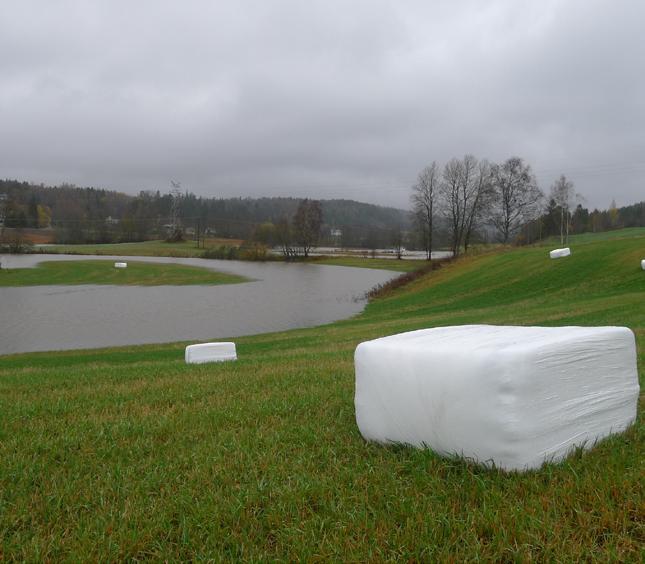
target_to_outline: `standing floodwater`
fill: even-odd
[[[365,303],[361,298],[365,291],[396,276],[396,272],[368,269],[305,264],[269,263],[150,257],[127,257],[129,261],[187,264],[237,274],[251,278],[251,282],[229,285],[199,286],[56,286],[0,287],[0,354],[46,350],[86,348],[229,337],[318,325],[349,317],[361,311]],[[54,260],[116,260],[124,257],[47,255],[2,255],[0,259],[3,268],[32,267],[40,262]]]

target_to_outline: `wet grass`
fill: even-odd
[[[168,243],[164,241],[150,241],[130,243],[76,245],[54,245],[42,247],[43,252],[66,254],[81,254],[125,256],[155,256],[178,257],[202,257],[205,251],[222,247],[239,247],[241,240],[221,239],[207,239],[204,247],[197,248],[195,241],[186,241],[178,243]],[[407,272],[415,270],[423,266],[424,261],[369,258],[365,257],[328,257],[311,257],[306,261],[318,264],[380,269]],[[272,260],[280,260],[280,256],[275,255]]]
[[[127,268],[121,269],[114,268],[114,261],[89,260],[87,261],[54,261],[39,263],[35,268],[7,269],[0,270],[0,286],[73,285],[91,284],[98,285],[131,285],[146,286],[169,285],[213,285],[239,283],[249,280],[241,276],[196,267],[183,265],[127,261]]]
[[[316,264],[344,266],[348,267],[369,268],[402,272],[410,272],[424,268],[428,262],[423,260],[403,259],[400,260],[396,259],[371,258],[347,256],[326,256],[324,257],[311,257],[308,262]]]
[[[39,248],[46,253],[108,255],[129,256],[191,257],[201,257],[205,250],[222,247],[238,247],[243,241],[236,239],[230,239],[210,238],[205,240],[204,245],[198,248],[196,241],[186,241],[171,243],[160,240],[156,240],[128,243],[98,244],[49,245]]]
[[[542,247],[462,259],[372,302],[361,316],[322,327],[236,339],[239,359],[236,363],[185,366],[182,344],[0,356],[0,559],[36,560],[201,559],[376,561],[640,561],[645,538],[643,481],[644,429],[642,418],[625,434],[608,439],[586,454],[578,452],[562,463],[522,475],[482,469],[462,461],[437,458],[432,452],[365,444],[355,426],[353,404],[353,351],[359,341],[405,330],[458,323],[627,325],[637,333],[640,377],[645,376],[645,273],[639,268],[645,237],[578,244],[567,259],[551,261]]]

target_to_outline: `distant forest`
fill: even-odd
[[[196,233],[214,237],[250,240],[283,220],[292,221],[301,198],[203,198],[187,192],[174,194],[144,191],[135,196],[109,190],[64,185],[51,187],[12,180],[0,180],[0,228],[36,228],[48,230],[58,243],[94,243],[127,242],[165,238],[177,223],[190,239]],[[371,249],[386,248],[401,242],[410,249],[423,247],[408,211],[347,200],[322,200],[322,226],[319,244]],[[570,233],[596,232],[629,227],[645,226],[645,201],[618,208],[612,204],[608,210],[590,210],[580,205],[571,211]],[[520,244],[559,234],[561,225],[561,213],[554,200],[546,201],[542,214],[519,231],[513,243]],[[447,227],[440,217],[436,223],[435,248],[442,248],[450,243]],[[488,242],[495,239],[490,230],[483,229],[475,235],[474,242]]]
[[[266,231],[266,224],[275,224],[285,219],[292,221],[301,198],[203,198],[187,192],[177,194],[143,191],[134,196],[115,191],[66,185],[50,187],[11,180],[0,181],[0,222],[4,215],[4,225],[9,228],[45,228],[54,230],[56,243],[91,243],[126,242],[165,238],[176,222],[189,237],[198,232],[213,237],[250,240],[257,231]],[[320,244],[328,244],[372,248],[389,246],[393,231],[405,232],[412,228],[408,211],[347,200],[321,200],[323,219]]]

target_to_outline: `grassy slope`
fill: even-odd
[[[181,257],[200,257],[208,249],[222,246],[231,247],[238,247],[242,241],[235,239],[206,239],[204,248],[197,248],[195,241],[187,241],[175,243],[169,243],[159,240],[129,243],[99,244],[69,245],[54,245],[41,248],[45,252],[80,254],[112,255],[127,256],[158,256]]]
[[[237,283],[247,281],[244,277],[186,265],[167,264],[129,261],[127,269],[115,269],[113,261],[90,260],[86,261],[60,261],[44,262],[33,268],[0,270],[0,286],[67,285],[92,284],[107,285],[138,285],[142,286],[199,284],[210,285]]]
[[[597,233],[583,233],[569,236],[569,244],[574,244],[590,242],[595,242],[612,239],[621,239],[645,236],[645,227],[633,227],[622,229]],[[555,245],[560,246],[560,240],[559,236],[553,236],[541,243],[541,244],[550,246]]]
[[[643,484],[644,426],[641,420],[625,434],[606,441],[592,451],[530,474],[503,474],[436,457],[430,452],[365,444],[356,428],[353,412],[353,349],[360,340],[415,328],[454,323],[628,325],[637,333],[641,382],[645,364],[645,275],[638,262],[645,250],[645,238],[576,245],[570,258],[551,262],[541,248],[463,259],[387,298],[375,301],[358,318],[318,328],[236,339],[240,361],[231,364],[185,366],[182,344],[5,357],[0,362],[0,554],[17,558],[40,559],[192,558],[201,557],[361,560],[405,559],[564,560],[638,560],[643,542]]]

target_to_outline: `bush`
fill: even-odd
[[[255,261],[262,261],[266,260],[267,256],[268,250],[267,246],[261,243],[257,242],[245,242],[240,249],[240,257],[242,260]]]
[[[171,243],[183,242],[184,240],[184,236],[183,232],[180,228],[176,228],[166,239],[166,242]]]
[[[201,254],[201,258],[209,259],[230,260],[234,260],[239,258],[239,250],[235,247],[220,246],[216,248],[215,247],[207,249]]]

